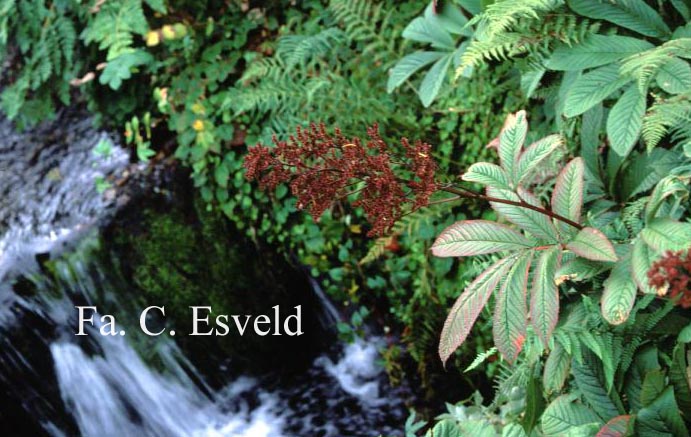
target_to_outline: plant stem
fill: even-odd
[[[441,186],[440,190],[462,197],[483,200],[489,202],[493,202],[516,206],[532,210],[567,224],[579,230],[583,229],[583,226],[567,218],[553,212],[553,211],[530,204],[522,200],[517,202],[510,200],[491,197],[463,188],[458,188],[446,185],[448,186]]]

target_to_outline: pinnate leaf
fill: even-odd
[[[504,189],[509,189],[509,178],[505,170],[497,165],[484,162],[480,162],[472,165],[468,168],[467,172],[463,174],[462,179],[465,181],[479,183],[488,186]]]
[[[597,415],[589,408],[576,400],[575,396],[571,395],[562,395],[555,399],[546,409],[542,417],[542,430],[545,435],[550,436],[559,436],[564,435],[573,428],[582,425],[601,422]]]
[[[419,88],[419,97],[424,107],[429,107],[437,96],[446,77],[448,68],[452,60],[452,55],[450,54],[436,61],[424,77]]]
[[[514,362],[521,350],[526,337],[526,326],[528,317],[526,300],[529,271],[532,259],[532,250],[522,254],[509,271],[498,292],[495,304],[493,330],[493,336],[495,345],[503,357],[510,363]]]
[[[433,255],[441,257],[469,256],[492,253],[504,250],[511,250],[524,249],[532,246],[531,242],[524,236],[507,226],[484,220],[470,220],[458,222],[448,227],[438,237],[431,248]]]
[[[396,88],[406,81],[412,75],[424,67],[436,61],[447,54],[446,52],[424,51],[419,51],[408,55],[399,60],[393,68],[391,69],[387,84],[387,92],[391,93]]]
[[[492,208],[512,223],[536,237],[551,243],[558,240],[557,230],[548,216],[539,212],[520,206],[497,202],[490,202]],[[512,191],[493,188],[489,187],[486,194],[491,198],[507,200],[518,202],[524,201],[530,205],[542,208],[543,207],[537,198],[529,192],[519,187],[517,194]]]
[[[618,259],[612,244],[602,232],[594,228],[587,227],[579,231],[575,238],[567,244],[567,248],[579,256],[593,261],[614,262]]]
[[[618,25],[650,37],[659,37],[671,34],[670,30],[659,14],[642,0],[619,0],[615,2],[604,1],[578,0],[569,0],[569,4],[570,8],[579,14],[590,18],[606,20]]]
[[[571,357],[560,343],[558,341],[546,361],[543,373],[543,384],[547,393],[552,393],[561,391],[569,375]]]
[[[618,64],[614,63],[593,70],[581,76],[576,80],[568,91],[564,105],[564,115],[568,117],[573,117],[582,114],[611,95],[613,93],[624,85],[632,80],[630,77],[620,76]]]
[[[610,112],[607,121],[607,135],[612,149],[621,157],[626,157],[630,152],[636,143],[641,133],[646,107],[646,95],[642,93],[636,85],[631,85],[623,94],[619,99]]]
[[[561,250],[556,246],[543,251],[539,259],[535,271],[534,276],[530,308],[531,320],[536,332],[541,339],[544,345],[548,345],[558,320],[559,310],[559,294],[558,287],[554,280],[555,274],[559,267],[561,260]]]
[[[645,242],[656,251],[675,250],[682,250],[691,247],[691,223],[686,223],[673,220],[669,218],[655,218],[641,231],[641,235]]]
[[[520,183],[536,168],[546,159],[550,156],[557,150],[564,145],[564,139],[561,135],[555,134],[541,139],[530,145],[520,156],[516,171],[516,183]]]
[[[624,437],[629,435],[630,427],[633,421],[632,415],[621,415],[616,417],[615,417],[606,423],[600,430],[595,437]]]
[[[499,137],[499,156],[501,165],[506,171],[511,181],[516,182],[516,169],[521,150],[525,141],[528,129],[528,125],[525,111],[521,110],[514,114],[510,114],[507,118]]]
[[[631,269],[633,278],[640,291],[644,293],[651,294],[655,293],[655,291],[649,284],[647,273],[651,268],[653,261],[653,254],[651,250],[641,238],[638,238],[634,243],[631,260]]]
[[[604,284],[604,290],[601,302],[601,311],[604,318],[610,323],[614,325],[618,325],[626,321],[635,301],[637,286],[631,275],[629,268],[630,259],[626,257],[616,264],[610,275]]]
[[[490,296],[515,260],[515,257],[507,257],[496,262],[482,273],[466,288],[453,305],[443,327],[438,350],[441,359],[444,364],[454,351],[463,343]]]
[[[582,209],[584,193],[584,178],[585,166],[582,158],[575,158],[568,163],[558,176],[555,185],[551,200],[552,208],[553,212],[579,224]],[[571,235],[577,230],[566,223],[559,221],[557,224],[561,232],[567,235]]]
[[[547,63],[547,69],[567,71],[588,69],[605,65],[652,48],[653,44],[641,39],[617,35],[604,35],[594,34],[589,36],[579,44],[563,45],[555,49]]]
[[[664,64],[660,68],[656,78],[656,83],[665,91],[671,94],[680,94],[691,89],[691,67],[688,62],[678,58],[672,57]]]

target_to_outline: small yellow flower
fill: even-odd
[[[204,130],[204,123],[202,120],[198,119],[194,121],[192,126],[195,131],[199,132]]]
[[[160,36],[158,32],[159,31],[149,31],[146,35],[145,40],[146,38],[146,45],[150,47],[155,46],[157,46],[160,42]]]
[[[174,30],[172,26],[170,25],[164,25],[161,30],[162,30],[162,34],[165,40],[172,40],[176,38],[176,35]]]

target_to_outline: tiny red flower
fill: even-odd
[[[684,308],[691,308],[691,250],[685,252],[681,251],[675,252],[669,251],[664,254],[664,256],[653,264],[647,274],[650,285],[656,289],[660,295],[666,295],[671,298],[675,298],[681,294],[678,304]]]

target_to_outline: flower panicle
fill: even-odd
[[[684,308],[691,308],[691,250],[685,251],[667,251],[660,259],[653,263],[650,269],[647,273],[649,284],[656,289],[659,290],[659,294],[668,296],[673,299],[680,295],[678,304]]]
[[[390,232],[393,225],[408,210],[414,210],[427,206],[431,195],[440,187],[436,181],[437,165],[431,155],[431,145],[418,141],[412,143],[404,138],[400,141],[403,152],[401,156],[380,137],[377,124],[367,129],[367,138],[365,142],[357,138],[347,138],[338,128],[330,135],[323,123],[310,125],[307,129],[299,128],[286,142],[273,138],[274,148],[259,144],[250,148],[244,162],[247,179],[258,181],[261,189],[272,190],[282,183],[288,184],[297,201],[298,208],[308,210],[316,220],[338,200],[354,196],[353,206],[362,208],[372,227],[367,235],[380,236]]]

